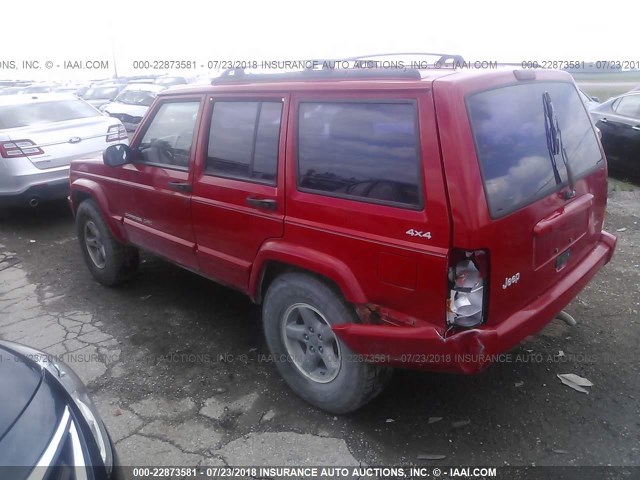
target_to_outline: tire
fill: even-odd
[[[333,414],[345,414],[356,410],[368,402],[381,392],[391,376],[391,368],[359,361],[350,349],[331,330],[329,326],[358,321],[355,313],[348,303],[326,283],[315,277],[303,273],[291,272],[277,277],[269,287],[263,305],[263,319],[265,338],[271,354],[281,375],[294,392],[310,404]]]
[[[96,203],[90,199],[86,199],[79,205],[76,215],[76,229],[80,245],[86,265],[96,280],[103,285],[111,287],[120,285],[133,277],[137,271],[139,263],[139,254],[136,248],[122,244],[113,237]]]

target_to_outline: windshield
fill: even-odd
[[[596,166],[602,159],[595,132],[576,89],[573,84],[556,82],[538,82],[509,86],[474,94],[466,100],[483,177],[488,205],[492,218],[498,218],[550,194],[569,182],[565,162],[550,155],[545,110],[545,92],[552,101],[559,126],[562,132],[562,142],[566,155],[566,163],[570,164],[573,176],[578,178]]]
[[[0,129],[16,128],[71,120],[99,116],[100,114],[97,110],[79,99],[77,100],[65,100],[33,103],[17,105],[12,105],[0,106]]]
[[[119,91],[118,87],[108,86],[110,87],[99,87],[91,88],[84,94],[83,99],[88,100],[107,99],[112,100],[118,95]]]
[[[124,90],[116,99],[116,101],[126,104],[133,105],[150,106],[155,98],[156,94],[153,92],[142,90]]]

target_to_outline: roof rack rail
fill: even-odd
[[[444,66],[448,60],[452,60],[456,63],[463,63],[464,59],[461,55],[455,54],[443,53],[421,52],[394,52],[390,53],[382,53],[358,56],[341,59],[341,60],[346,61],[364,60],[368,58],[402,56],[406,57],[409,56],[424,56],[439,57],[437,62]]]
[[[376,79],[421,80],[421,75],[418,69],[378,69],[374,68],[360,69],[328,69],[310,69],[281,73],[254,73],[248,74],[242,69],[232,69],[226,70],[218,77],[211,81],[211,85],[242,82],[244,83],[290,81],[325,79]]]
[[[360,69],[337,69],[325,66],[341,62],[352,62],[380,57],[415,56],[424,56],[439,57],[434,63],[438,63],[443,67],[447,67],[447,61],[451,61],[455,64],[464,63],[464,59],[461,55],[444,53],[410,52],[392,52],[334,59],[314,60],[308,60],[308,66],[302,70],[275,74],[269,73],[261,73],[249,74],[242,68],[230,68],[223,71],[221,75],[211,81],[212,85],[228,83],[245,82],[249,83],[258,82],[271,82],[278,81],[314,79],[390,79],[419,80],[421,77],[419,69],[364,68]],[[321,68],[314,68],[313,65],[318,66]]]

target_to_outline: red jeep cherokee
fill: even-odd
[[[106,286],[118,285],[136,272],[139,247],[244,293],[262,306],[265,339],[281,374],[295,392],[309,402],[332,413],[352,412],[380,392],[393,366],[473,373],[554,319],[612,256],[617,239],[602,229],[607,197],[607,165],[597,134],[570,75],[564,72],[508,70],[480,71],[442,69],[423,72],[412,70],[313,70],[283,74],[248,74],[236,71],[215,80],[212,85],[179,88],[160,93],[128,147],[116,144],[105,151],[104,158],[71,163],[71,197],[81,248],[90,272]]]

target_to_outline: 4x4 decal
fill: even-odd
[[[424,238],[431,239],[431,232],[423,232],[418,230],[412,229],[408,229],[405,233],[410,236],[415,237],[420,237]]]

